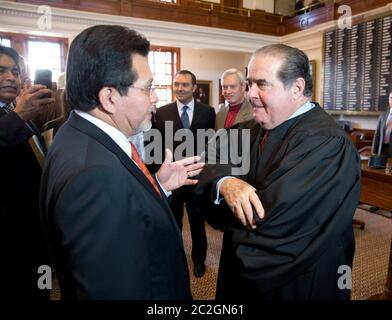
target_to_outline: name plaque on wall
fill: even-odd
[[[349,29],[338,29],[324,33],[324,48],[323,52],[324,66],[323,107],[327,110],[338,113],[367,114],[378,114],[388,108],[388,95],[392,88],[392,60],[391,56],[392,48],[392,16],[386,16],[374,20],[354,25]]]

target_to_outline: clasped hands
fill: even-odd
[[[204,167],[205,163],[203,162],[197,162],[201,160],[201,156],[196,156],[188,157],[178,161],[173,162],[173,154],[169,149],[165,149],[165,159],[163,163],[156,174],[160,184],[164,187],[166,191],[172,191],[182,186],[187,185],[194,185],[199,181],[196,179],[190,179],[200,173]]]
[[[260,219],[264,218],[265,214],[264,209],[254,187],[242,180],[234,177],[231,177],[226,179],[221,183],[219,192],[224,198],[228,206],[234,214],[246,228],[256,229],[256,222],[253,215],[253,207]]]

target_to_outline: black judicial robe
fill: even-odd
[[[250,169],[248,173],[240,177],[255,187],[265,210],[265,218],[257,221],[257,228],[252,231],[247,230],[235,219],[233,214],[227,210],[224,218],[226,223],[217,286],[217,299],[349,299],[350,290],[338,288],[338,280],[343,274],[338,273],[338,267],[345,265],[351,267],[355,248],[352,220],[360,195],[360,169],[358,153],[344,131],[337,127],[334,120],[318,106],[311,110],[287,121],[270,131],[269,139],[261,155],[259,148],[259,144],[264,132],[253,120],[239,125],[237,129],[250,128]],[[214,198],[216,183],[219,178],[230,174],[230,165],[207,165],[201,175],[197,193],[211,194]]]

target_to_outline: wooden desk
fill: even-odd
[[[365,159],[361,164],[362,178],[362,190],[360,200],[362,202],[373,206],[392,211],[392,174],[386,174],[384,169],[377,169],[369,168]]]

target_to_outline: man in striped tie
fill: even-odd
[[[2,219],[0,226],[0,250],[2,257],[0,272],[3,276],[1,288],[2,293],[10,298],[31,298],[29,297],[49,299],[49,290],[40,290],[37,286],[38,275],[37,270],[40,265],[49,264],[49,257],[44,243],[40,225],[38,198],[41,169],[29,141],[31,137],[41,135],[37,131],[32,120],[54,99],[41,97],[51,91],[42,86],[37,85],[24,89],[21,93],[21,84],[18,53],[12,48],[0,46],[0,156],[1,176],[0,215]]]

